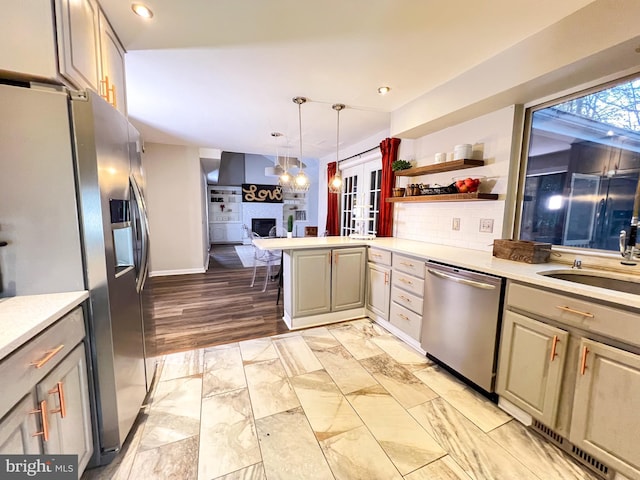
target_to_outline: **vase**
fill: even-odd
[[[287,238],[293,238],[293,232],[287,232]]]

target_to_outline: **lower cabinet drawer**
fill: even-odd
[[[423,300],[422,296],[418,296],[393,286],[392,288],[391,297],[392,302],[399,304],[407,308],[417,314],[422,315],[423,307]]]
[[[389,320],[391,324],[397,327],[414,339],[419,341],[420,337],[422,320],[422,315],[417,314],[394,302],[392,302],[390,309],[390,316]]]
[[[393,286],[403,289],[416,295],[423,298],[424,292],[424,280],[397,270],[395,270],[393,274],[392,280]]]
[[[78,307],[11,354],[0,363],[0,376],[4,385],[3,393],[0,397],[0,417],[16,404],[21,398],[51,371],[53,367],[69,354],[74,348],[85,336],[83,309]]]
[[[391,252],[371,247],[368,247],[368,261],[371,262],[391,266]]]

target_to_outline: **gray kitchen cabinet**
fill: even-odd
[[[83,310],[79,306],[54,323],[45,330],[25,343],[0,361],[0,375],[6,385],[0,398],[0,454],[37,453],[78,455],[78,478],[83,473],[93,452],[93,439],[85,345],[82,341],[85,335]]]
[[[293,256],[293,293],[293,317],[299,317],[327,313],[331,311],[332,250],[327,249],[316,250],[294,251]]]
[[[640,478],[640,449],[638,445],[638,433],[640,429],[640,417],[638,413],[638,399],[640,399],[640,355],[629,352],[588,339],[582,338],[580,344],[580,356],[574,396],[572,419],[569,438],[571,442],[630,478]]]
[[[100,77],[99,21],[99,4],[94,0],[55,0],[55,7],[58,49],[58,68],[61,75],[72,85],[77,88],[88,88],[96,92],[100,91],[99,81]]]
[[[414,346],[419,347],[421,333],[424,301],[424,261],[394,253],[392,263],[391,303],[389,319],[391,325],[407,336],[403,339]]]
[[[17,78],[35,78],[49,82],[56,81],[58,76],[58,69],[56,61],[56,46],[53,28],[55,21],[50,0],[32,0],[28,1],[6,1],[2,3],[2,13],[5,20],[0,31],[0,43],[5,46],[0,51],[0,70],[6,75]]]
[[[125,52],[118,39],[115,33],[101,9],[99,9],[98,18],[100,49],[100,74],[99,89],[98,93],[124,115],[126,115],[125,63],[124,58]]]
[[[367,278],[366,307],[369,317],[379,320],[388,321],[391,299],[391,270],[392,256],[391,252],[371,247],[367,248]]]
[[[90,409],[84,344],[81,343],[63,360],[57,365],[45,379],[37,385],[37,397],[39,401],[45,400],[48,407],[49,440],[44,443],[44,453],[49,454],[71,454],[78,455],[79,471],[83,471],[90,459],[93,449]]]
[[[36,411],[39,407],[35,394],[32,390],[0,421],[0,454],[16,455],[21,454],[42,454],[42,446],[41,442],[36,434],[38,431],[38,424],[36,421]]]
[[[367,309],[384,320],[388,320],[389,316],[390,298],[390,290],[391,268],[374,263],[369,262],[367,268],[368,287],[367,292],[367,301],[366,303]]]
[[[285,253],[283,258],[284,278],[285,321],[290,328],[300,328],[306,326],[331,323],[364,316],[366,248],[362,247],[348,248],[296,250]]]
[[[569,336],[568,332],[508,310],[504,315],[497,386],[497,393],[550,427],[555,427],[555,423]]]
[[[365,278],[366,248],[362,247],[352,248],[336,249],[332,250],[332,258],[333,262],[332,266],[331,289],[331,310],[336,311],[347,310],[364,306],[365,288]]]

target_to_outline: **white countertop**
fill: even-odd
[[[300,238],[255,239],[254,244],[261,249],[295,250],[299,249],[343,247],[364,245],[383,249],[402,254],[417,256],[424,260],[433,260],[456,266],[499,276],[510,279],[557,290],[570,294],[580,295],[623,306],[640,309],[640,295],[636,295],[552,278],[537,274],[541,272],[570,269],[568,265],[555,262],[531,264],[496,258],[489,252],[394,238],[380,238],[372,240],[356,240],[345,237],[304,237]]]
[[[18,296],[0,299],[0,360],[7,356],[20,346],[48,327],[89,297],[88,290],[62,293]]]

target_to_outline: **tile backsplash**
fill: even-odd
[[[399,238],[487,251],[492,251],[493,239],[502,238],[504,210],[505,206],[503,200],[482,202],[421,203],[397,203],[394,207],[394,236]],[[493,219],[493,233],[485,233],[480,231],[481,219]],[[460,219],[458,231],[453,229],[453,218]]]

